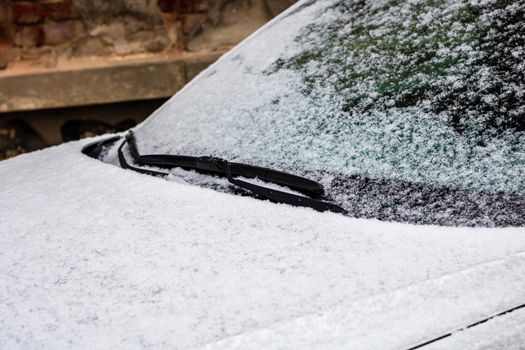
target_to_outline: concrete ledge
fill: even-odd
[[[79,106],[170,97],[179,90],[198,73],[219,58],[225,52],[214,52],[210,53],[184,54],[170,54],[138,57],[122,59],[71,61],[64,65],[54,68],[44,68],[25,66],[15,66],[0,73],[0,112],[7,112]]]

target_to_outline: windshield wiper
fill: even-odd
[[[168,176],[166,172],[138,167],[128,163],[123,151],[125,145],[128,145],[129,152],[135,164],[142,166],[170,169],[179,167],[188,170],[193,170],[202,173],[226,177],[231,184],[249,191],[258,196],[274,202],[312,208],[318,211],[329,211],[339,213],[348,213],[344,209],[334,204],[322,200],[324,193],[323,186],[317,182],[303,177],[272,169],[240,163],[230,162],[221,158],[204,156],[200,157],[177,155],[140,155],[134,134],[130,131],[118,148],[118,156],[121,167],[144,174],[156,176]],[[307,197],[262,186],[238,179],[239,176],[247,178],[257,179],[278,185],[287,187],[303,194]],[[82,152],[93,157],[98,157],[102,147],[117,140],[113,138],[88,145]]]

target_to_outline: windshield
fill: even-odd
[[[302,1],[244,42],[203,73],[135,130],[141,152],[215,156],[234,161],[279,169],[314,179],[323,184],[327,193],[353,216],[446,225],[501,226],[525,225],[525,143],[525,2],[496,0],[444,1],[419,0],[327,1]]]

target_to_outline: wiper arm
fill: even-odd
[[[128,163],[123,151],[125,144],[129,146],[129,152],[135,163],[141,166],[148,166],[169,169],[180,167],[187,170],[193,170],[203,173],[224,176],[234,185],[248,190],[254,194],[274,202],[312,208],[318,211],[330,211],[340,213],[348,213],[343,208],[320,199],[324,193],[323,186],[317,182],[306,178],[272,169],[240,163],[231,162],[217,157],[199,157],[176,155],[140,155],[134,135],[131,131],[118,148],[118,156],[121,167],[141,173],[156,176],[168,176],[165,172],[137,167]],[[289,188],[308,196],[306,197],[265,187],[235,178],[237,176],[249,178],[255,178]],[[89,144],[83,149],[95,149],[100,148]]]
[[[82,153],[92,158],[98,159],[104,148],[105,147],[121,139],[121,137],[119,136],[114,136],[100,141],[96,141],[87,145],[82,148]]]
[[[317,182],[306,178],[276,170],[242,163],[228,162],[220,158],[206,156],[202,157],[198,157],[175,155],[140,155],[136,143],[133,133],[129,133],[126,137],[130,152],[136,164],[144,166],[153,166],[168,169],[179,167],[189,170],[195,170],[200,172],[216,174],[223,176],[228,176],[228,170],[231,176],[240,176],[248,178],[256,178],[263,181],[274,183],[281,186],[285,186],[309,196],[313,198],[320,198],[324,193],[323,186]]]

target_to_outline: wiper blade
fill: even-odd
[[[177,155],[140,155],[134,135],[131,131],[118,148],[118,159],[122,168],[132,170],[139,173],[155,176],[168,176],[166,172],[139,167],[129,164],[123,152],[124,146],[128,145],[129,152],[136,165],[169,169],[178,167],[188,170],[193,170],[203,173],[226,177],[231,184],[249,191],[256,195],[277,203],[283,203],[295,206],[309,207],[319,211],[329,211],[339,213],[348,213],[344,209],[334,204],[321,200],[324,193],[323,186],[317,182],[303,177],[272,169],[242,163],[230,162],[221,158],[204,156],[200,157]],[[235,178],[239,176],[256,179],[287,187],[308,196],[306,197],[258,185]],[[84,151],[86,149],[98,149],[103,146],[89,145],[83,149],[83,153],[94,156]],[[114,142],[114,139],[98,142],[98,144]]]
[[[227,170],[233,176],[241,176],[247,178],[256,178],[263,181],[274,183],[281,186],[286,186],[293,190],[300,192],[313,198],[320,198],[324,193],[323,186],[317,182],[306,178],[276,170],[242,163],[228,162],[220,158],[206,156],[202,157],[198,157],[175,155],[140,155],[134,143],[133,138],[128,136],[127,141],[130,146],[130,152],[134,158],[135,163],[142,166],[153,166],[168,169],[179,167],[190,170],[194,170],[206,173],[218,174],[227,177]],[[228,166],[225,166],[226,162]]]

